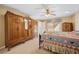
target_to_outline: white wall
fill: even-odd
[[[38,34],[42,34],[44,32],[45,28],[45,22],[40,22],[39,20],[38,25]]]
[[[48,32],[53,32],[53,28],[54,30],[53,25],[55,25],[51,22],[47,23],[47,28]]]
[[[75,31],[79,31],[79,13],[78,13],[77,14],[76,13],[74,17],[75,21]]]

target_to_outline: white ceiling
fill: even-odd
[[[79,4],[50,4],[46,5],[52,10],[50,11],[56,11],[53,13],[57,15],[56,16],[52,16],[48,17],[44,16],[41,15],[41,9],[39,9],[44,7],[40,4],[4,4],[9,7],[14,8],[24,13],[28,14],[35,19],[50,19],[48,18],[52,19],[50,18],[60,17],[67,16],[71,15],[76,12],[79,11]],[[70,13],[67,12],[68,10],[69,12]]]

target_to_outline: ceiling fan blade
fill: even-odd
[[[46,16],[42,14],[41,14],[40,16]]]
[[[40,13],[40,15],[45,15],[46,13],[47,12],[44,12]]]
[[[55,16],[57,15],[55,14],[50,14]]]
[[[46,11],[41,11],[41,13],[46,13]]]
[[[56,12],[54,11],[49,11],[52,12]]]

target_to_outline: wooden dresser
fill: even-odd
[[[65,32],[69,32],[73,31],[73,23],[65,22],[62,24],[62,31]]]
[[[33,27],[32,20],[33,19],[27,18],[28,24],[28,28],[26,31],[25,26],[24,18],[26,18],[19,15],[17,15],[13,13],[8,11],[5,16],[5,46],[9,49],[14,46],[20,43],[22,43],[26,41],[27,40],[28,40],[33,37],[33,29],[34,31]]]

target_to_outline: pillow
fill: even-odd
[[[79,35],[79,32],[75,32],[76,35]]]
[[[74,31],[73,33],[77,35],[79,35],[79,31]]]

